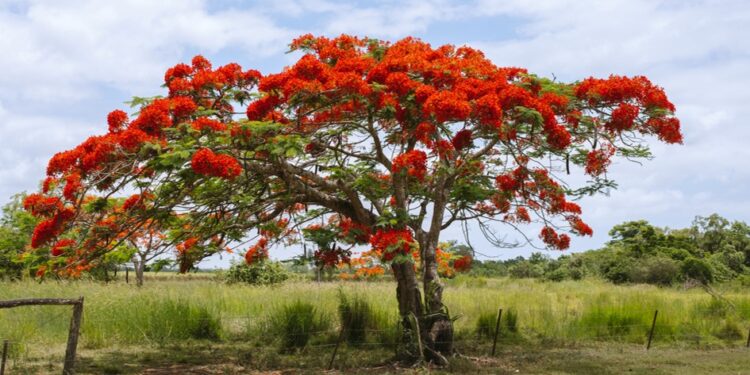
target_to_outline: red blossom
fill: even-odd
[[[236,159],[231,156],[223,154],[215,154],[211,149],[204,148],[197,151],[193,156],[191,163],[192,169],[197,173],[205,176],[220,177],[228,179],[232,179],[240,175],[242,171],[242,167]]]
[[[71,246],[75,244],[75,241],[71,239],[63,239],[56,242],[51,249],[51,255],[54,256],[59,256],[63,254],[64,254],[65,250],[70,248]]]
[[[197,106],[191,98],[182,96],[170,98],[171,102],[172,112],[176,120],[177,119],[184,119],[193,114],[197,110]]]
[[[23,206],[25,210],[32,213],[32,215],[39,217],[52,215],[63,207],[62,201],[56,197],[47,197],[41,194],[35,193],[36,194],[31,194],[26,197],[23,202]]]
[[[392,173],[398,173],[405,170],[409,176],[416,178],[418,180],[423,181],[425,177],[427,169],[426,164],[426,153],[420,150],[412,150],[395,157],[392,164]]]
[[[204,117],[201,117],[192,122],[192,128],[196,130],[201,131],[208,129],[214,131],[222,131],[226,130],[226,125],[222,122]]]
[[[72,202],[76,200],[76,196],[81,188],[81,175],[77,173],[73,173],[65,177],[66,184],[63,190],[63,195],[67,200]]]
[[[414,241],[411,231],[407,229],[403,229],[399,230],[395,229],[379,229],[370,239],[370,244],[372,245],[373,249],[381,253],[384,261],[391,261],[396,255],[400,254],[404,255],[409,254],[412,245]]]
[[[454,148],[459,151],[471,145],[472,143],[472,131],[469,129],[462,129],[455,134],[451,141]]]
[[[516,212],[516,217],[518,221],[527,223],[531,221],[531,218],[527,209],[523,207],[517,207]]]
[[[482,125],[497,129],[499,129],[502,124],[503,115],[502,108],[500,104],[500,98],[494,94],[488,94],[476,100],[474,108],[474,116]]]
[[[124,211],[128,211],[138,206],[142,205],[143,202],[140,194],[134,194],[124,201],[122,208]]]
[[[212,67],[211,63],[204,57],[201,55],[195,55],[191,61],[192,66],[193,70],[197,71],[206,70],[210,70]]]
[[[268,239],[265,237],[261,237],[257,243],[248,249],[248,250],[245,254],[244,258],[247,264],[252,264],[260,262],[268,259],[268,249],[267,247],[268,243]]]
[[[453,268],[458,272],[466,272],[470,270],[471,269],[472,261],[472,257],[468,255],[465,255],[455,260],[453,264]]]
[[[164,81],[167,83],[176,78],[184,78],[192,74],[193,69],[189,66],[185,64],[180,63],[171,68],[169,68],[165,74]]]
[[[128,118],[127,113],[121,110],[114,110],[108,114],[107,119],[110,134],[111,133],[116,133],[122,130],[127,122]]]
[[[676,118],[671,117],[669,118],[653,118],[648,120],[647,125],[657,134],[658,138],[664,142],[682,144],[683,140],[683,137],[680,131],[680,121]]]
[[[563,250],[568,249],[570,242],[570,237],[565,234],[558,235],[556,231],[552,227],[546,226],[541,230],[540,237],[548,246],[554,249]]]
[[[639,107],[626,103],[622,103],[612,111],[610,119],[607,123],[606,126],[609,130],[615,133],[619,133],[626,130],[630,130],[633,126],[636,119],[639,113]]]
[[[606,172],[607,168],[611,162],[611,158],[615,152],[614,146],[605,145],[596,150],[590,151],[587,155],[585,171],[588,175],[597,176]]]
[[[438,122],[453,121],[461,121],[466,119],[470,114],[472,110],[471,105],[457,93],[452,91],[439,91],[428,98],[424,104],[424,111],[426,116],[434,116]]]
[[[582,221],[581,217],[575,216],[571,216],[568,220],[571,226],[573,232],[577,234],[582,236],[584,235],[591,236],[593,235],[593,231],[591,227]]]
[[[437,130],[435,125],[431,123],[425,122],[421,122],[423,123],[418,124],[414,132],[414,138],[426,145],[432,145],[432,138]]]

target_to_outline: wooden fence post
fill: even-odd
[[[653,336],[655,327],[655,325],[658,313],[658,310],[655,310],[651,328],[649,334],[648,342],[647,344],[647,348],[645,349],[649,350],[651,346]]]
[[[126,267],[126,274],[125,276],[126,284],[129,284],[129,267]]]
[[[333,369],[333,366],[336,355],[340,345],[343,340],[345,331],[345,328],[342,323],[342,325],[338,339],[335,346],[330,360],[329,363],[328,369],[329,371]]]
[[[75,368],[76,352],[82,317],[84,298],[81,296],[76,304],[73,305],[73,314],[71,318],[68,340],[66,349],[63,373],[65,375],[75,375]]]
[[[4,339],[3,344],[2,355],[2,359],[0,363],[0,375],[4,375],[5,373],[5,369],[7,358],[8,349],[9,345],[9,341]]]
[[[491,355],[494,356],[496,351],[496,346],[499,333],[500,325],[501,324],[502,308],[499,308],[498,313],[495,330],[494,335],[492,351]]]

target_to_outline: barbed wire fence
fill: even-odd
[[[718,337],[700,331],[696,328],[694,332],[676,332],[670,328],[660,332],[660,319],[670,318],[655,310],[652,315],[636,323],[589,323],[578,321],[559,330],[545,332],[538,327],[533,328],[519,324],[510,327],[503,319],[504,310],[499,307],[491,332],[481,332],[469,326],[457,332],[452,342],[455,349],[460,353],[481,356],[496,356],[500,347],[504,353],[533,342],[543,342],[546,347],[591,341],[598,341],[637,344],[644,345],[644,350],[652,350],[655,344],[672,345],[676,343],[698,345]],[[343,345],[351,349],[369,350],[373,348],[394,349],[400,344],[400,328],[397,323],[384,328],[372,328],[352,329],[346,332],[343,324],[331,324],[330,328],[299,331],[282,331],[266,320],[255,316],[231,315],[218,315],[222,327],[240,327],[246,331],[247,336],[268,346],[298,341],[303,343],[290,349],[308,348],[321,351],[330,350],[328,369],[336,368],[337,355]],[[0,337],[2,344],[2,365],[0,375],[10,374],[8,369],[23,367],[34,344]],[[120,320],[115,317],[90,317],[86,318],[89,324],[105,324]],[[742,346],[750,349],[750,327],[747,328],[747,339],[734,337],[727,345],[737,345],[737,341],[742,341]],[[198,323],[209,323],[217,317],[184,317],[187,321]],[[348,336],[353,331],[362,333],[364,338],[361,342],[349,342]],[[49,312],[56,319],[64,319],[70,312]],[[523,315],[514,311],[519,322],[523,320]],[[167,336],[161,340],[177,340],[180,338]],[[524,314],[534,311],[525,309]],[[648,319],[651,324],[643,324]],[[78,325],[82,324],[80,316]]]

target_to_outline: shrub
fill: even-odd
[[[509,273],[511,277],[516,278],[537,278],[541,277],[544,273],[542,266],[526,261],[522,261],[511,267]]]
[[[279,262],[267,261],[262,261],[249,265],[244,262],[237,263],[233,263],[226,274],[226,281],[230,283],[244,283],[252,285],[269,285],[281,283],[289,278],[289,274]]]
[[[744,332],[740,327],[737,322],[731,319],[727,319],[724,323],[718,330],[714,332],[714,336],[720,339],[728,341],[738,340],[743,338]]]
[[[504,331],[514,333],[518,333],[518,316],[517,312],[513,309],[509,309],[503,312],[503,315],[501,320],[501,324],[504,328]]]
[[[204,339],[215,340],[220,338],[221,332],[221,326],[220,319],[203,306],[196,306],[183,301],[165,300],[167,301],[156,301],[153,306],[146,308],[131,322],[144,338],[158,343],[162,343],[178,339]]]
[[[350,344],[356,345],[364,343],[367,337],[367,330],[372,328],[376,329],[379,327],[372,327],[376,322],[372,309],[367,301],[363,298],[359,296],[349,297],[340,290],[338,295],[339,301],[339,305],[338,310],[344,336]]]
[[[298,300],[290,304],[284,305],[273,314],[270,321],[274,333],[281,336],[282,348],[286,350],[305,347],[315,333],[328,329],[330,322],[325,315],[319,313],[316,307],[309,303]]]
[[[713,271],[710,265],[705,261],[701,259],[690,257],[685,260],[681,266],[681,272],[685,277],[696,280],[704,284],[712,283],[714,279]]]
[[[495,328],[497,318],[496,313],[488,312],[482,312],[477,320],[475,330],[479,339],[484,337],[489,338],[493,336]]]
[[[548,272],[545,274],[544,279],[550,281],[559,282],[564,280],[570,277],[570,274],[568,269],[564,266],[561,267],[556,269]]]
[[[636,263],[629,273],[629,278],[631,282],[652,284],[656,285],[667,286],[672,284],[676,281],[679,274],[679,263],[672,259],[664,257],[648,257]]]

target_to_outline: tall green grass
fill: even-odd
[[[188,340],[250,341],[263,345],[282,339],[282,335],[272,329],[270,319],[287,305],[297,303],[312,305],[320,319],[328,322],[327,333],[313,334],[306,343],[334,343],[347,316],[359,316],[357,326],[366,333],[364,338],[353,336],[352,342],[365,342],[387,346],[395,341],[398,317],[394,282],[336,282],[324,283],[288,282],[276,287],[259,287],[236,284],[230,285],[207,279],[174,279],[148,283],[141,289],[122,283],[101,284],[90,282],[0,283],[0,300],[35,297],[86,297],[81,342],[84,347],[95,348],[129,345],[161,345]],[[592,341],[645,342],[655,310],[659,310],[654,341],[660,345],[691,343],[718,345],[736,345],[745,338],[750,327],[750,290],[742,289],[719,290],[728,302],[713,297],[699,289],[661,288],[640,285],[622,286],[595,280],[571,281],[555,283],[532,280],[474,279],[460,276],[446,282],[445,302],[455,320],[455,335],[458,340],[477,340],[478,332],[484,342],[491,339],[498,307],[504,309],[501,339],[556,340],[566,342]],[[44,306],[0,310],[0,338],[32,344],[38,347],[64,347],[70,316],[70,307]],[[342,313],[340,292],[347,296],[347,308]]]

